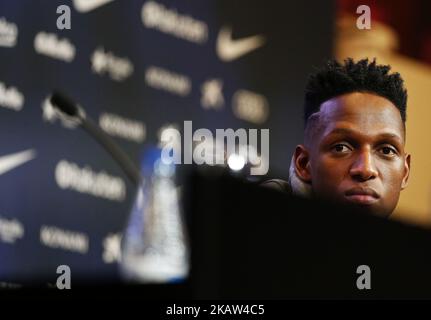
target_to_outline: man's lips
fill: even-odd
[[[366,187],[354,187],[356,188],[352,188],[345,192],[345,196],[348,201],[351,202],[359,204],[369,205],[374,203],[378,201],[380,197],[380,196],[374,189]]]

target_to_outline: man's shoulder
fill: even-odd
[[[292,193],[292,189],[288,181],[280,179],[269,179],[271,180],[267,180],[262,183],[261,182],[261,186],[266,187],[280,191],[291,194]]]

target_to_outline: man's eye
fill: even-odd
[[[333,147],[333,150],[338,153],[345,153],[350,151],[351,150],[347,145],[343,144],[338,144]]]
[[[381,152],[385,155],[392,156],[397,154],[396,150],[394,148],[385,146],[381,148]]]

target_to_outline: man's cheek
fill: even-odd
[[[325,161],[327,162],[322,162],[322,163],[318,168],[318,176],[319,176],[321,180],[325,180],[324,182],[330,183],[331,181],[339,179],[338,178],[339,174],[339,170],[341,167],[339,163],[335,163],[334,161]]]
[[[334,170],[329,167],[320,167],[316,173],[315,176],[314,183],[321,193],[328,193],[333,192],[333,191],[338,183],[338,178],[337,173],[333,171]]]

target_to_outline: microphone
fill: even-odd
[[[140,171],[138,168],[128,155],[103,131],[88,117],[78,108],[75,102],[62,92],[56,90],[52,95],[50,101],[52,105],[56,107],[62,112],[69,116],[77,119],[80,126],[95,139],[98,143],[104,147],[106,151],[110,154],[136,187],[140,185],[141,181],[141,176]]]
[[[58,91],[54,91],[54,92],[51,97],[51,103],[55,106],[61,111],[72,117],[77,116],[78,116],[78,109],[74,102],[68,97],[62,93]]]

